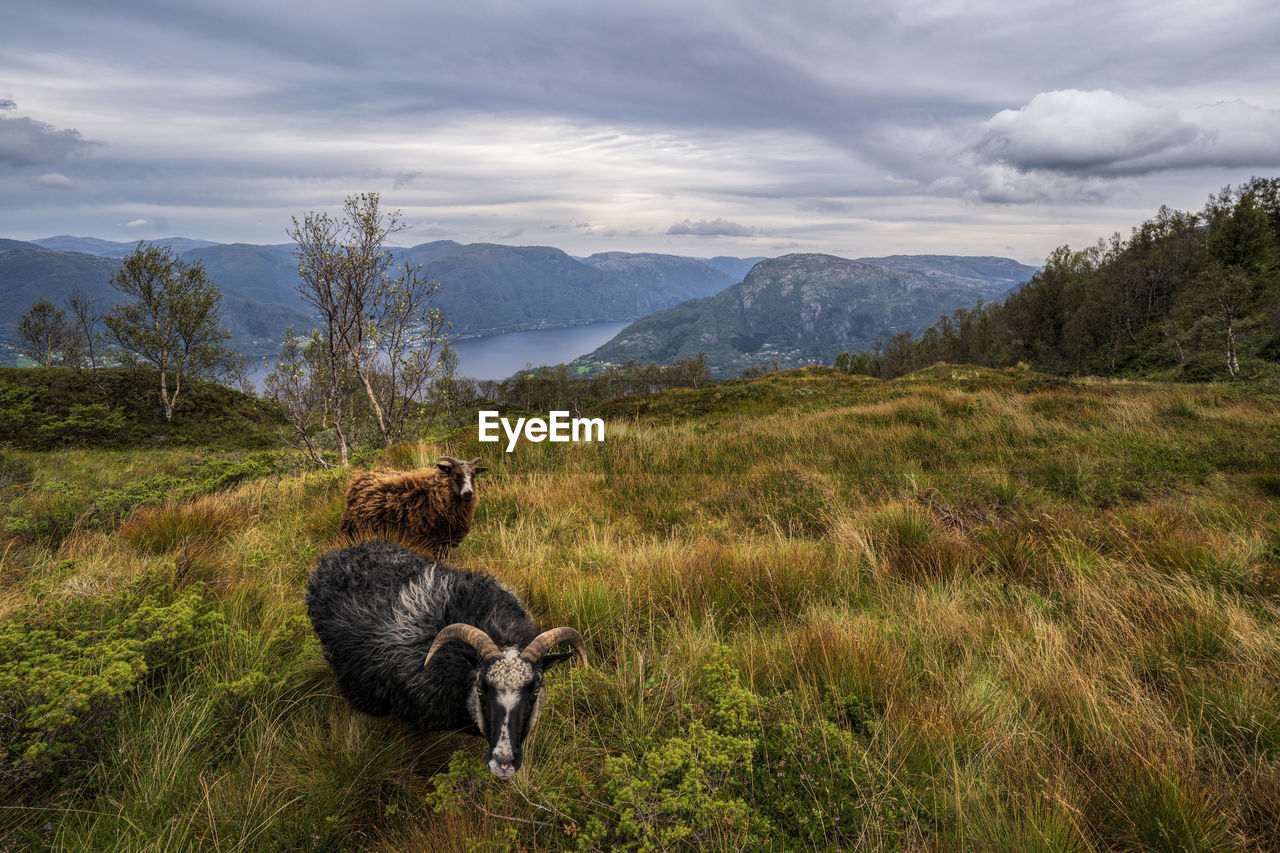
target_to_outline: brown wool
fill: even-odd
[[[380,469],[355,474],[349,486],[340,529],[342,536],[352,543],[378,538],[388,539],[436,559],[443,559],[451,548],[460,543],[470,530],[475,510],[475,499],[463,500],[456,494],[449,474],[433,467],[404,472]]]

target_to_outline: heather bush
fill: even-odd
[[[180,674],[189,652],[225,629],[225,620],[197,586],[177,590],[161,571],[142,576],[118,592],[95,601],[74,600],[60,607],[33,608],[0,624],[0,778],[0,790],[32,789],[50,785],[64,786],[84,775],[101,749],[110,742],[116,714],[133,691],[157,687]]]

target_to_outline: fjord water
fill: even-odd
[[[565,363],[593,351],[612,338],[633,321],[623,321],[515,332],[458,340],[453,343],[459,357],[458,375],[479,379],[505,379],[528,365],[537,366]],[[264,393],[264,380],[271,368],[269,362],[255,364],[248,372],[256,393]]]
[[[458,374],[478,379],[505,379],[528,365],[537,366],[564,363],[591,352],[610,339],[628,325],[630,321],[622,322],[605,322],[574,326],[516,332],[460,340],[453,343],[459,357]]]

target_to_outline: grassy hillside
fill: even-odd
[[[117,448],[178,446],[255,449],[274,447],[279,443],[284,417],[275,403],[210,382],[186,379],[171,422],[165,419],[159,398],[159,377],[155,371],[112,368],[77,370],[67,367],[41,368],[0,368],[0,444],[41,451],[67,447],[106,447]]]
[[[523,444],[509,456],[475,441],[473,428],[451,441],[401,446],[383,461],[406,466],[441,453],[488,457],[474,529],[452,561],[492,573],[520,592],[542,625],[574,624],[587,638],[593,666],[551,672],[548,704],[517,778],[500,784],[481,767],[481,741],[451,734],[419,735],[348,710],[305,622],[301,590],[317,556],[335,542],[346,473],[294,471],[281,455],[204,457],[182,450],[5,451],[0,468],[0,802],[0,848],[160,850],[774,849],[1275,850],[1280,838],[1280,400],[1241,387],[1060,380],[1029,373],[939,366],[887,383],[818,368],[613,403],[604,444]],[[74,523],[44,531],[9,522],[63,510]],[[96,500],[140,482],[151,486],[99,512]],[[215,462],[243,475],[220,479]]]

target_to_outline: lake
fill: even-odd
[[[524,331],[460,340],[453,343],[459,357],[458,374],[477,379],[504,379],[527,366],[554,365],[568,362],[595,349],[612,338],[631,322],[606,322],[559,328]]]
[[[530,364],[536,366],[565,363],[592,351],[613,337],[631,322],[605,322],[568,327],[516,332],[458,340],[453,343],[459,357],[458,375],[479,379],[505,379]],[[257,393],[263,393],[263,380],[270,371],[269,367],[257,362],[250,372],[250,378]]]

